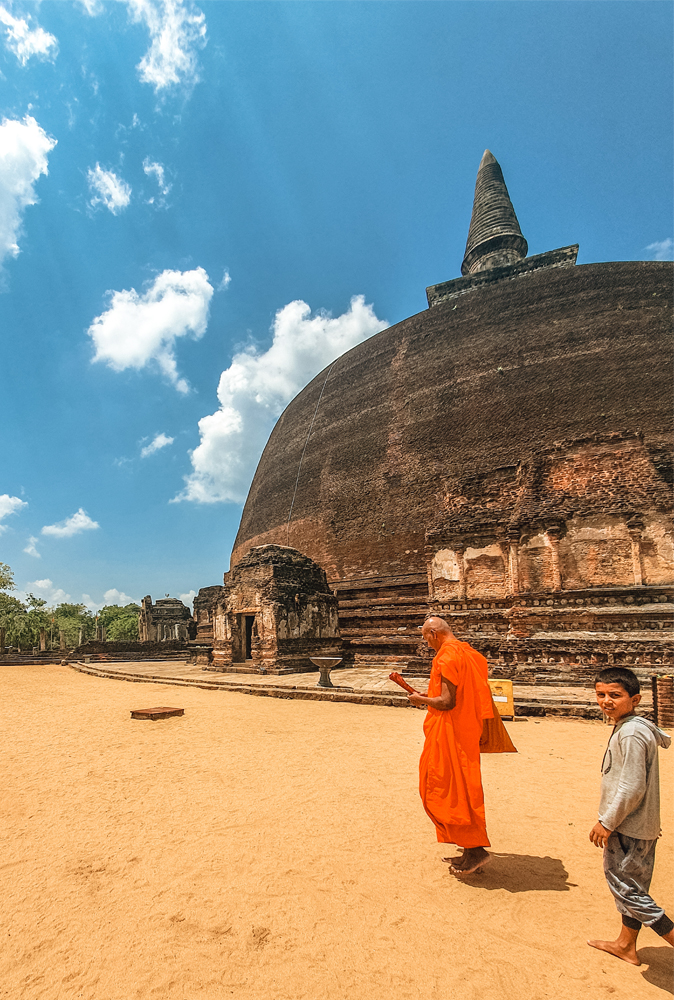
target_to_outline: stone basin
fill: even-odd
[[[330,673],[331,669],[337,666],[342,661],[343,657],[331,656],[311,656],[309,658],[312,663],[319,668],[320,676],[316,686],[324,688],[330,688],[334,687],[330,678]]]

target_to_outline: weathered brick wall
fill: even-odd
[[[212,643],[214,638],[214,624],[218,607],[224,596],[224,587],[219,585],[200,588],[193,602],[194,613],[193,617],[196,624],[196,639],[202,642]]]
[[[214,663],[221,669],[244,668],[276,672],[294,669],[313,669],[308,657],[337,649],[342,644],[339,635],[338,602],[328,585],[325,572],[310,559],[295,550],[275,545],[268,545],[253,550],[227,575],[223,596],[218,603],[215,622]],[[251,639],[248,648],[247,633]]]
[[[606,586],[654,585],[674,581],[671,521],[666,513],[670,502],[670,487],[638,433],[625,435],[611,434],[605,440],[596,434],[591,441],[563,442],[541,450],[537,457],[507,475],[501,469],[500,490],[497,476],[481,484],[482,548],[475,548],[478,529],[475,504],[466,509],[455,502],[446,522],[429,533],[427,551],[435,596],[441,599],[462,594],[475,597],[502,596],[509,593]],[[509,538],[517,542],[517,580],[508,559]],[[555,577],[555,546],[559,579]],[[466,582],[462,590],[460,564]]]

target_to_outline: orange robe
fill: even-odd
[[[456,686],[456,705],[451,711],[441,711],[429,707],[424,724],[425,742],[420,761],[420,793],[425,810],[435,825],[438,841],[465,847],[491,846],[486,831],[484,800],[480,768],[480,742],[484,719],[495,717],[488,679],[488,667],[486,659],[468,644],[452,638],[445,641],[433,661],[427,697],[440,697],[443,676]]]

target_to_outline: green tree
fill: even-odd
[[[7,644],[16,646],[20,648],[31,648],[38,645],[41,628],[48,629],[49,614],[44,600],[29,593],[25,603],[18,600],[7,594],[0,593],[0,627],[5,627]]]
[[[5,590],[13,590],[15,587],[13,573],[9,565],[0,562],[0,591]]]
[[[83,642],[94,636],[95,628],[95,619],[93,613],[82,604],[61,603],[50,612],[50,630],[53,636],[53,643],[59,642],[59,633],[63,631],[67,646],[74,646],[78,644],[81,631]]]
[[[99,620],[106,630],[106,639],[113,641],[139,641],[138,616],[142,608],[132,603],[122,607],[115,605],[103,607],[99,614]]]
[[[5,593],[0,592],[0,628],[5,628],[5,643],[10,646],[18,645],[19,640],[24,630],[23,626],[26,609],[25,605],[17,599]]]

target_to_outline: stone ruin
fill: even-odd
[[[175,640],[187,641],[196,637],[196,626],[188,608],[177,598],[169,598],[160,599],[153,604],[151,595],[142,598],[139,619],[139,634],[141,642],[151,642]]]
[[[193,601],[194,617],[196,628],[196,638],[199,643],[212,644],[214,639],[214,621],[219,608],[223,607],[225,588],[220,585],[201,588]]]
[[[208,612],[213,628],[212,670],[281,674],[316,670],[309,657],[341,655],[337,599],[329,587],[325,571],[308,557],[289,547],[271,544],[253,548],[225,578],[224,588],[205,588],[211,601]],[[195,602],[195,611],[205,619],[206,600]]]

